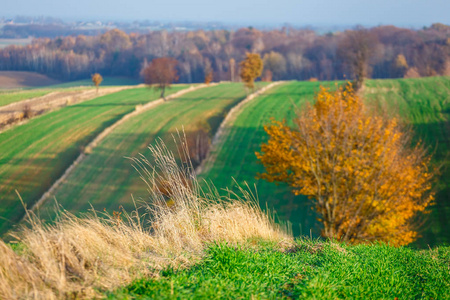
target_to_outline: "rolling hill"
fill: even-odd
[[[3,233],[23,217],[24,211],[14,190],[18,190],[27,205],[32,205],[72,163],[87,144],[99,133],[127,113],[133,111],[136,106],[158,99],[160,94],[156,91],[143,88],[127,90],[101,97],[75,105],[66,107],[54,112],[32,119],[27,123],[0,133],[0,160],[1,164],[0,175],[0,233]],[[176,85],[167,93],[173,93],[186,87],[185,85]]]
[[[176,152],[172,136],[178,130],[184,130],[187,136],[191,136],[199,130],[208,129],[212,134],[217,129],[226,112],[240,101],[246,97],[246,92],[242,85],[237,83],[222,83],[217,86],[207,87],[184,95],[173,101],[169,101],[128,120],[117,128],[103,140],[83,162],[72,172],[64,183],[55,192],[51,198],[55,197],[64,209],[74,212],[84,212],[92,206],[98,210],[119,210],[119,205],[129,211],[134,209],[131,193],[137,200],[141,199],[146,200],[148,196],[147,187],[126,157],[134,157],[141,153],[145,155],[148,145],[161,137]],[[53,207],[53,201],[47,201],[47,205],[41,208],[41,212]]]
[[[316,217],[305,197],[293,196],[286,185],[278,185],[255,179],[256,174],[265,170],[257,161],[255,154],[260,148],[261,143],[267,140],[263,127],[273,117],[279,120],[286,118],[288,122],[295,116],[294,108],[313,98],[320,85],[330,86],[332,83],[291,82],[270,91],[265,95],[246,105],[231,126],[230,132],[212,154],[216,159],[207,163],[201,178],[212,181],[216,186],[233,188],[235,184],[233,177],[240,186],[246,183],[251,187],[256,187],[261,206],[267,206],[276,211],[281,220],[288,220],[293,223],[293,230],[295,234],[319,234],[320,225],[315,221]],[[449,155],[450,77],[432,77],[430,78],[390,80],[368,80],[364,91],[367,102],[377,108],[383,107],[393,114],[398,115],[407,123],[411,124],[416,133],[416,139],[422,139],[431,151],[436,151],[434,162],[438,164],[444,164],[443,171],[438,180],[436,202],[426,224],[421,231],[423,238],[417,242],[420,246],[433,245],[450,241],[450,232],[446,229],[450,226]]]

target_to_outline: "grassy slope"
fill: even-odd
[[[92,83],[91,79],[83,79],[85,80],[80,80],[69,82],[53,85],[43,88],[39,88],[7,90],[0,90],[0,106],[6,105],[15,102],[32,98],[43,96],[51,92],[60,91],[70,91],[80,89],[80,87],[87,88],[95,88]],[[105,77],[103,81],[100,86],[100,88],[104,87],[126,85],[136,85],[140,83],[139,81],[131,78],[117,77]]]
[[[292,102],[299,104],[303,103],[306,99],[313,99],[314,93],[322,83],[300,82],[292,82],[271,91],[267,95],[260,97],[247,105],[234,123],[231,131],[217,151],[217,159],[211,169],[201,176],[213,181],[217,187],[233,186],[232,176],[241,184],[245,181],[251,186],[256,185],[261,204],[264,208],[267,202],[269,208],[274,208],[282,219],[292,221],[294,233],[309,234],[311,228],[313,233],[318,233],[318,226],[313,213],[304,197],[295,197],[289,192],[289,188],[283,185],[278,186],[255,178],[256,173],[265,170],[258,163],[254,153],[260,149],[260,144],[267,139],[262,126],[270,122],[270,117],[274,117],[279,120],[283,118],[291,119],[294,115]],[[440,178],[437,206],[430,218],[432,225],[431,229],[424,231],[425,238],[419,242],[423,246],[427,244],[437,244],[443,242],[450,242],[449,220],[450,212],[449,193],[450,181],[448,148],[449,150],[449,99],[450,77],[436,77],[432,78],[397,80],[368,80],[366,92],[368,101],[386,103],[390,110],[398,113],[412,123],[417,131],[417,136],[421,137],[427,144],[435,147],[438,142],[436,157],[438,161],[445,162],[447,168]]]
[[[295,234],[309,234],[311,229],[318,228],[315,216],[307,204],[305,197],[293,196],[288,187],[284,185],[276,186],[272,183],[255,179],[256,173],[265,171],[263,166],[258,164],[254,151],[259,151],[261,143],[267,140],[263,127],[273,117],[279,120],[285,118],[289,120],[295,116],[294,105],[300,105],[307,100],[313,100],[314,94],[318,90],[321,83],[315,82],[290,82],[270,90],[264,95],[245,105],[242,111],[233,124],[229,135],[224,138],[223,144],[218,147],[216,152],[217,158],[213,165],[207,166],[208,171],[200,176],[211,181],[219,188],[233,187],[233,178],[241,185],[246,181],[252,188],[255,184],[262,208],[267,205],[270,209],[275,209],[281,219],[293,222],[293,230]]]
[[[34,91],[5,92],[1,92],[0,95],[0,106],[8,105],[8,104],[32,98],[43,96],[51,92],[51,90],[32,90]]]
[[[436,204],[428,218],[428,223],[424,226],[423,237],[417,242],[425,248],[428,244],[435,245],[445,242],[450,243],[450,199],[450,157],[449,153],[450,145],[450,77],[432,77],[430,78],[390,80],[371,80],[367,82],[366,97],[369,102],[386,103],[390,110],[400,115],[407,123],[412,124],[418,138],[424,141],[425,145],[430,146],[430,151],[434,152],[434,162],[443,165],[438,181],[437,187]]]
[[[176,100],[168,102],[131,119],[117,128],[89,155],[83,163],[77,167],[67,180],[55,193],[56,198],[64,208],[74,212],[87,210],[91,204],[97,209],[119,210],[119,204],[128,209],[134,209],[130,195],[133,194],[136,199],[145,198],[147,194],[146,186],[131,165],[131,161],[123,157],[134,157],[140,153],[147,154],[147,146],[160,136],[166,142],[172,140],[171,134],[184,127],[187,134],[197,129],[200,123],[208,122],[213,132],[218,127],[226,111],[247,95],[241,84],[222,84],[218,86],[204,88],[184,95]]]
[[[432,250],[419,251],[406,248],[395,248],[384,245],[371,245],[349,246],[327,243],[300,241],[289,253],[277,251],[273,245],[261,245],[257,247],[233,247],[225,245],[215,245],[211,246],[205,259],[199,264],[187,270],[174,271],[169,269],[161,272],[159,279],[141,279],[124,288],[107,294],[108,299],[275,299],[283,298],[288,299],[395,299],[450,299],[450,276],[449,271],[450,247],[436,248]]]
[[[72,106],[32,119],[28,123],[8,130],[0,134],[0,233],[4,232],[22,217],[24,212],[14,190],[18,190],[26,203],[30,205],[40,197],[74,160],[79,154],[83,146],[88,144],[97,134],[127,113],[134,110],[135,106],[158,98],[159,93],[145,88],[127,90],[101,97]],[[169,93],[182,89],[186,86],[175,86]]]

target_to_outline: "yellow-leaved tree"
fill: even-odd
[[[98,93],[98,88],[102,81],[103,81],[103,77],[98,73],[96,73],[91,76],[92,81],[96,88],[96,92]]]
[[[412,147],[410,131],[406,130],[395,118],[391,119],[370,113],[349,84],[346,88],[337,88],[335,92],[321,87],[314,105],[309,104],[297,114],[293,129],[284,122],[274,121],[264,129],[269,136],[268,142],[261,145],[261,152],[255,153],[265,167],[266,172],[258,177],[271,181],[285,182],[289,184],[296,195],[306,195],[313,200],[323,226],[322,236],[354,243],[377,240],[389,242],[395,245],[405,245],[415,240],[418,236],[414,220],[417,212],[423,212],[433,199],[431,188],[433,173],[429,169],[430,157],[419,143]]]
[[[240,69],[240,76],[246,87],[253,89],[254,87],[254,80],[260,76],[261,76],[263,68],[263,62],[259,54],[255,53],[246,53],[246,59],[239,63]]]

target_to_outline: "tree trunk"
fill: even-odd
[[[163,98],[164,101],[168,101],[167,100],[164,95],[165,93],[165,87],[163,87],[162,86],[161,91],[160,97]]]

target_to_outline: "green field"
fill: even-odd
[[[23,216],[24,211],[14,190],[18,189],[26,204],[31,205],[40,197],[76,158],[80,153],[83,147],[105,128],[112,124],[127,113],[133,111],[136,105],[142,104],[159,98],[159,93],[152,89],[140,88],[127,90],[101,97],[75,105],[66,107],[57,111],[32,119],[27,123],[10,129],[0,134],[0,233],[4,233],[8,229]],[[187,86],[179,85],[172,88],[167,92],[172,93]]]
[[[261,143],[267,140],[266,134],[263,129],[263,125],[269,123],[271,117],[290,120],[295,115],[293,107],[313,98],[321,84],[334,86],[330,83],[310,82],[291,82],[274,89],[245,106],[242,112],[232,125],[231,131],[213,155],[218,155],[214,164],[207,166],[206,171],[201,177],[211,181],[218,187],[234,187],[232,176],[241,185],[246,181],[251,187],[256,186],[261,206],[276,210],[281,220],[290,220],[293,224],[293,230],[295,234],[319,234],[319,224],[315,221],[316,217],[310,207],[305,197],[293,196],[286,185],[281,184],[277,186],[273,183],[255,179],[256,173],[265,171],[262,165],[258,164],[255,154],[260,148]],[[424,238],[418,242],[421,246],[432,245],[450,241],[450,233],[448,229],[450,225],[450,197],[449,193],[450,181],[448,148],[449,150],[450,77],[435,77],[433,78],[393,80],[369,80],[365,91],[367,95],[367,102],[378,106],[385,106],[390,111],[401,116],[408,122],[414,125],[418,137],[424,140],[426,144],[436,149],[435,161],[446,165],[438,183],[437,203],[429,217],[428,225],[423,227]]]
[[[104,77],[102,83],[101,81],[100,87],[111,86],[133,85],[137,85],[143,82],[140,81],[132,78],[122,77]],[[64,88],[84,86],[85,87],[93,87],[93,84],[91,78],[87,78],[85,79],[77,80],[49,86],[49,88]]]
[[[140,153],[148,155],[147,146],[158,137],[169,143],[178,128],[180,131],[183,127],[187,135],[208,123],[212,133],[217,129],[226,112],[233,106],[247,96],[242,84],[230,83],[201,89],[184,95],[176,100],[165,103],[134,117],[118,127],[102,141],[86,159],[71,174],[65,183],[58,188],[54,196],[65,209],[74,212],[86,211],[92,205],[99,210],[119,210],[119,204],[128,210],[134,209],[131,194],[137,199],[147,199],[147,187],[133,168],[130,160],[124,157],[134,157]],[[53,206],[53,201],[47,201],[47,207]]]
[[[211,246],[204,260],[189,269],[176,271],[169,269],[161,271],[158,278],[145,278],[137,280],[128,286],[106,294],[107,299],[450,299],[450,276],[448,271],[450,254],[450,247],[443,247],[421,251],[401,247],[396,248],[385,245],[371,245],[349,246],[340,244],[313,242],[304,240],[299,242],[286,253],[281,251],[272,245],[264,245],[249,247],[245,245],[236,246],[220,244]]]
[[[269,122],[271,117],[280,120],[284,118],[290,121],[295,115],[295,106],[299,106],[306,101],[312,101],[321,84],[334,85],[330,83],[310,82],[289,82],[268,91],[263,95],[245,105],[242,111],[234,122],[228,136],[224,137],[223,141],[211,155],[217,155],[217,159],[211,164],[205,166],[206,171],[200,177],[214,183],[217,188],[234,187],[234,179],[242,186],[246,181],[253,189],[255,185],[262,208],[268,206],[270,210],[275,210],[282,220],[288,220],[293,223],[293,230],[295,234],[310,234],[310,228],[315,235],[319,234],[316,216],[310,208],[304,196],[294,196],[286,185],[277,185],[261,180],[255,180],[256,172],[263,172],[265,168],[257,162],[255,151],[259,151],[261,143],[267,140],[263,126]]]
[[[43,96],[51,92],[60,91],[62,92],[67,91],[79,90],[81,88],[85,89],[88,88],[95,88],[92,83],[91,79],[83,79],[85,80],[80,80],[63,83],[49,86],[45,87],[33,88],[28,88],[8,90],[0,90],[0,106],[7,105],[11,103],[33,98]],[[122,77],[105,77],[99,88],[106,87],[128,85],[136,85],[140,83],[139,81],[134,79]]]
[[[8,105],[8,104],[20,101],[37,97],[43,96],[51,92],[52,92],[52,90],[44,89],[39,89],[35,90],[25,91],[3,92],[0,92],[0,106]]]
[[[434,163],[441,166],[441,172],[436,185],[436,200],[431,214],[427,215],[427,221],[422,228],[423,238],[418,241],[419,246],[424,247],[446,243],[450,243],[450,201],[450,86],[450,77],[432,77],[428,78],[389,80],[367,80],[366,98],[369,103],[375,103],[384,107],[388,107],[391,112],[400,116],[406,123],[411,124],[416,134],[416,140],[422,140],[429,148],[430,153],[434,153]]]

